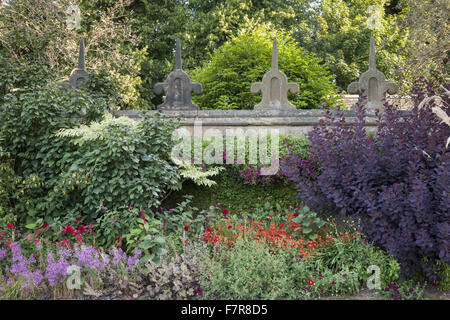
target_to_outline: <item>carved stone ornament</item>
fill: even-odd
[[[272,63],[271,68],[264,76],[261,82],[253,83],[250,89],[253,94],[262,93],[262,100],[253,108],[256,110],[296,110],[295,106],[289,102],[287,97],[288,91],[294,94],[298,93],[299,87],[297,83],[288,83],[287,77],[278,67],[277,42],[275,37],[273,43]]]
[[[191,95],[193,93],[200,94],[202,90],[202,87],[200,83],[192,83],[188,75],[182,70],[181,59],[181,49],[180,40],[176,39],[176,65],[175,70],[171,72],[164,83],[156,83],[154,88],[155,94],[161,94],[165,93],[165,98],[164,103],[160,104],[157,108],[163,110],[195,110],[199,109],[199,106],[193,103]]]

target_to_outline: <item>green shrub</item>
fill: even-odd
[[[320,298],[324,296],[345,295],[353,295],[359,291],[360,285],[358,274],[356,271],[346,268],[342,270],[335,270],[324,264],[317,265],[312,261],[302,258],[295,258],[291,264],[291,271],[294,276],[294,283],[298,291],[298,296],[304,299]]]
[[[23,88],[41,86],[46,86],[48,82],[54,81],[56,77],[54,73],[51,72],[50,68],[46,65],[26,62],[16,63],[12,63],[8,61],[0,56],[0,98],[16,88]]]
[[[280,252],[277,256],[271,253],[266,245],[255,241],[238,239],[234,248],[229,250],[224,246],[219,246],[216,252],[206,257],[199,263],[202,270],[201,279],[201,285],[204,294],[203,297],[207,299],[215,299],[215,298],[227,300],[247,299],[251,300],[266,299],[286,299],[295,296],[294,279],[287,262],[288,256]]]
[[[438,260],[437,264],[440,269],[441,269],[441,273],[442,277],[439,282],[439,290],[444,291],[449,291],[450,289],[450,265],[442,262]]]
[[[29,217],[34,220],[38,215],[43,216],[52,212],[47,210],[54,205],[45,201],[49,191],[53,189],[53,183],[62,171],[57,169],[64,163],[71,163],[66,154],[73,148],[59,139],[53,135],[57,130],[88,122],[100,116],[106,107],[105,100],[99,97],[93,97],[86,91],[75,89],[62,89],[53,83],[42,85],[30,80],[31,82],[16,82],[13,90],[0,98],[0,136],[2,172],[2,178],[0,182],[0,193],[8,199],[8,206],[7,211],[15,213],[22,222]],[[19,85],[24,85],[23,89],[15,86]]]
[[[311,240],[315,240],[318,236],[317,231],[321,229],[325,224],[326,226],[326,221],[322,220],[321,218],[317,217],[317,213],[313,212],[307,206],[303,206],[301,209],[297,210],[297,216],[292,219],[292,221],[301,225],[298,229],[299,229],[306,239]]]
[[[282,32],[277,33],[260,27],[260,29],[243,33],[235,37],[214,52],[210,62],[194,71],[193,81],[200,82],[203,86],[203,94],[193,96],[193,100],[203,108],[208,109],[252,109],[261,99],[261,95],[254,96],[250,91],[251,84],[255,82],[261,82],[263,75],[270,69],[272,52],[272,42],[270,37],[277,36],[278,46],[279,68],[288,76],[288,81],[299,83],[299,95],[290,96],[290,101],[299,109],[309,109],[321,107],[324,101],[328,107],[335,105],[337,91],[336,87],[332,82],[332,77],[328,75],[327,69],[321,64],[320,60],[302,48],[297,46],[290,36]]]
[[[359,280],[363,286],[366,286],[368,278],[372,276],[373,272],[368,272],[369,266],[376,266],[380,268],[380,281],[381,288],[385,288],[388,284],[396,282],[399,278],[400,274],[400,265],[396,259],[386,252],[369,244],[360,237],[353,239],[343,239],[336,237],[334,245],[327,246],[320,251],[320,257],[317,258],[317,265],[324,265],[331,269],[336,268],[337,271],[348,270],[356,272]]]
[[[76,145],[76,150],[71,156],[74,160],[70,167],[66,167],[54,191],[68,205],[75,202],[81,212],[94,214],[101,205],[113,210],[125,206],[142,207],[145,211],[159,205],[162,198],[170,187],[178,184],[179,179],[178,168],[170,159],[169,155],[173,145],[171,135],[176,124],[162,116],[146,117],[139,123],[125,117],[115,119],[108,114],[104,120],[74,129],[61,130],[58,135],[67,139]]]

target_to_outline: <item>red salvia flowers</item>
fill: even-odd
[[[307,259],[317,249],[334,243],[334,239],[328,235],[325,230],[318,230],[318,237],[314,240],[309,240],[305,239],[302,233],[302,225],[291,221],[296,215],[291,213],[286,216],[286,221],[278,224],[274,222],[266,221],[254,221],[248,220],[244,223],[236,222],[232,222],[228,219],[225,225],[218,225],[209,227],[204,230],[203,241],[212,244],[218,242],[226,244],[233,248],[236,239],[240,237],[251,238],[257,241],[263,241],[271,245],[271,251],[275,252],[281,249],[290,247],[297,248],[299,254]],[[345,240],[355,237],[354,235],[343,234],[339,237]],[[319,253],[314,254],[319,255]]]

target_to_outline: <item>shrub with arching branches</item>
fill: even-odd
[[[366,134],[362,96],[357,106],[357,123],[352,125],[346,124],[342,112],[338,111],[336,116],[329,111],[326,118],[308,134],[311,142],[310,161],[291,162],[295,157],[287,158],[283,165],[289,169],[291,179],[297,183],[299,190],[299,198],[315,211],[334,215],[339,213],[359,219],[362,230],[376,245],[388,251],[400,261],[405,276],[409,276],[417,272],[424,271],[427,279],[434,281],[438,276],[436,260],[450,264],[449,243],[450,207],[450,153],[446,145],[450,129],[433,111],[439,101],[443,112],[450,114],[450,97],[445,93],[440,95],[441,99],[434,99],[419,108],[420,103],[426,98],[437,94],[431,85],[425,86],[420,81],[415,83],[414,95],[414,108],[409,112],[397,110],[393,105],[386,103],[384,112],[377,112],[378,126],[376,134],[372,136]]]

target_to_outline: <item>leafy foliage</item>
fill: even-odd
[[[312,240],[316,239],[318,235],[317,231],[326,224],[326,221],[320,219],[315,212],[310,211],[310,210],[306,205],[302,209],[297,212],[297,215],[292,221],[301,225],[299,228],[306,238]]]
[[[197,297],[202,294],[201,288],[199,287],[199,283],[201,272],[199,267],[199,263],[206,250],[205,245],[194,244],[188,246],[181,254],[176,253],[174,256],[165,256],[158,265],[151,261],[146,264],[149,282],[147,289],[151,298],[159,300],[192,299]]]
[[[0,130],[0,142],[3,152],[2,163],[9,166],[9,170],[1,181],[1,189],[9,200],[7,211],[16,213],[21,221],[28,217],[42,216],[51,212],[56,209],[51,202],[42,201],[53,187],[52,183],[62,171],[55,165],[70,162],[65,153],[71,150],[69,146],[53,136],[55,131],[82,123],[86,123],[99,117],[107,107],[104,99],[87,91],[75,89],[65,90],[52,83],[51,78],[39,78],[46,75],[45,69],[40,70],[25,64],[24,69],[29,73],[1,79],[10,89],[1,97],[0,116],[1,121]],[[49,153],[51,147],[54,152]]]
[[[145,101],[140,99],[138,89],[141,85],[140,66],[145,57],[145,48],[136,48],[140,40],[133,30],[129,21],[129,13],[126,8],[131,4],[132,0],[114,1],[105,6],[102,0],[89,1],[77,0],[61,0],[56,2],[49,0],[36,1],[31,0],[10,1],[2,7],[2,13],[0,17],[0,54],[8,64],[19,64],[28,63],[33,64],[36,68],[43,67],[53,72],[55,77],[67,77],[71,70],[76,67],[78,56],[78,44],[81,37],[85,38],[86,58],[88,71],[94,73],[103,73],[107,75],[107,79],[115,84],[122,98],[120,107],[146,108]],[[67,8],[70,4],[81,6],[81,30],[70,31],[66,28]],[[17,75],[23,73],[17,68]]]
[[[277,255],[272,255],[266,245],[255,241],[238,239],[235,248],[228,250],[223,246],[218,247],[217,253],[207,256],[200,262],[200,266],[203,270],[201,277],[201,283],[205,293],[204,298],[211,299],[217,298],[222,299],[284,299],[289,298],[295,295],[295,290],[292,285],[294,278],[293,274],[290,272],[288,263],[286,263],[287,256],[281,252]]]
[[[413,80],[410,75],[404,74],[400,77],[400,68],[405,68],[407,45],[408,29],[398,25],[401,20],[406,14],[404,6],[398,6],[395,11],[384,9],[393,1],[375,0],[321,0],[315,8],[311,10],[308,18],[301,22],[298,29],[294,35],[300,45],[324,60],[328,64],[329,68],[336,79],[336,83],[340,90],[346,91],[348,85],[353,81],[357,81],[360,74],[367,70],[368,61],[370,37],[374,35],[377,55],[377,68],[383,72],[390,79],[394,79],[401,84],[402,89],[409,86]],[[374,30],[370,30],[367,24],[371,14],[367,9],[371,6],[377,6],[381,14],[379,26]]]
[[[171,134],[176,124],[158,114],[153,117],[146,116],[143,121],[138,123],[126,118],[113,119],[108,115],[102,122],[60,132],[59,136],[76,136],[70,139],[79,146],[72,156],[74,160],[70,167],[66,167],[58,188],[64,195],[67,203],[74,202],[88,210],[94,210],[102,205],[112,209],[125,205],[129,205],[147,210],[160,204],[159,202],[169,187],[177,184],[179,178],[177,167],[170,161],[169,154],[172,148]]]
[[[449,76],[450,66],[449,62],[450,54],[448,43],[450,24],[448,17],[448,3],[444,0],[406,0],[401,2],[408,14],[399,19],[399,27],[409,31],[407,53],[403,63],[397,68],[396,72],[400,79],[415,79],[422,76],[436,84],[444,84],[449,82]]]
[[[298,47],[288,34],[272,32],[267,27],[241,33],[215,51],[209,63],[196,70],[193,79],[198,82],[202,83],[204,89],[201,95],[194,96],[193,100],[203,108],[218,109],[252,109],[261,99],[260,95],[254,96],[250,91],[251,83],[260,82],[263,76],[270,69],[272,52],[272,42],[268,36],[277,36],[278,44],[279,67],[287,76],[289,81],[298,83],[300,88],[298,95],[290,97],[290,101],[299,109],[306,109],[317,108],[324,104],[329,107],[336,103],[337,91],[325,67],[320,64],[320,60],[302,48]]]
[[[172,156],[172,160],[179,168],[179,172],[182,177],[186,180],[191,180],[197,185],[202,186],[206,186],[211,187],[217,183],[213,180],[209,179],[209,177],[219,175],[220,171],[224,170],[224,167],[215,167],[207,169],[203,166],[197,166],[188,161],[183,161]],[[181,184],[180,184],[178,189],[181,189]]]
[[[308,135],[311,142],[311,162],[315,163],[315,170],[309,170],[303,161],[291,177],[299,187],[299,198],[312,209],[320,213],[335,214],[339,213],[360,219],[362,230],[374,244],[388,251],[400,261],[404,275],[409,276],[421,270],[426,271],[426,277],[431,280],[437,279],[435,261],[450,262],[448,250],[449,218],[449,178],[450,154],[445,144],[450,132],[450,128],[433,113],[434,100],[419,110],[418,106],[423,99],[437,94],[430,85],[423,90],[424,84],[418,81],[414,90],[415,106],[411,112],[405,114],[386,103],[384,113],[378,112],[378,126],[377,133],[373,138],[367,135],[364,126],[364,109],[361,105],[362,100],[358,103],[357,123],[353,125],[346,125],[342,113],[338,112],[336,117],[329,111],[325,120]],[[443,93],[444,109],[448,115],[449,109],[449,97]]]

